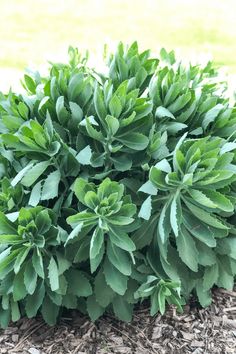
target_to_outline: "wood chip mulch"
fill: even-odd
[[[72,316],[63,317],[57,326],[51,327],[45,325],[41,319],[26,320],[22,319],[16,324],[12,324],[6,331],[0,330],[0,353],[19,354],[105,354],[113,353],[120,354],[185,354],[189,353],[196,354],[236,354],[236,291],[231,292],[216,288],[212,305],[206,309],[201,309],[193,300],[186,306],[183,314],[177,314],[174,308],[169,308],[165,316],[149,317],[149,308],[141,308],[135,311],[132,323],[127,324],[116,320],[112,316],[106,315],[95,323],[91,323],[88,318],[77,313]]]

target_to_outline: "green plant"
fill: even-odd
[[[204,67],[197,65],[184,65],[176,59],[174,53],[161,50],[160,59],[151,58],[149,50],[139,54],[137,42],[129,47],[119,44],[117,52],[109,57],[107,74],[99,73],[87,65],[87,56],[81,56],[77,49],[69,48],[69,64],[52,64],[48,77],[43,77],[37,72],[24,75],[24,94],[0,94],[0,325],[5,328],[11,320],[16,321],[22,316],[34,317],[40,312],[48,324],[54,324],[63,309],[78,309],[95,320],[106,311],[113,311],[120,320],[131,321],[134,304],[150,298],[152,315],[159,311],[164,314],[166,303],[176,305],[179,311],[193,291],[203,307],[211,303],[211,288],[215,285],[232,290],[236,270],[236,239],[235,216],[236,194],[236,108],[227,96],[226,83],[219,81],[217,71],[210,62]]]

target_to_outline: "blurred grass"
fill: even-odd
[[[230,73],[236,73],[236,0],[228,0],[116,0],[40,0],[36,1],[28,0],[0,0],[0,11],[1,15],[0,28],[0,71],[6,74],[0,82],[0,89],[9,84],[9,80],[17,76],[19,71],[26,67],[37,66],[45,63],[48,59],[57,61],[66,59],[67,49],[69,45],[77,46],[82,49],[89,49],[95,56],[102,53],[104,42],[113,49],[119,40],[129,43],[137,39],[142,49],[150,48],[156,53],[163,46],[169,49],[178,49],[182,56],[189,58],[196,57],[201,59],[202,54],[212,56],[217,64],[228,66]]]

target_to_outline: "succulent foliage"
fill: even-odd
[[[79,309],[94,321],[106,311],[112,311],[120,320],[131,321],[134,305],[148,298],[151,303],[151,314],[164,313],[167,304],[175,305],[179,311],[192,293],[196,295],[201,305],[206,307],[211,301],[211,290],[214,285],[232,290],[236,270],[236,107],[227,95],[227,85],[218,79],[218,73],[211,62],[204,66],[191,64],[185,65],[175,58],[174,52],[161,51],[159,59],[153,58],[149,51],[139,52],[137,42],[128,47],[120,43],[115,54],[107,57],[107,70],[100,74],[88,65],[88,58],[79,54],[77,49],[69,48],[69,64],[52,63],[48,76],[43,77],[37,72],[26,73],[23,81],[24,93],[0,94],[0,325],[5,328],[11,320],[16,321],[22,316],[33,317],[40,313],[48,324],[54,324],[64,309]]]

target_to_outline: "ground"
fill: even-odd
[[[151,48],[156,55],[162,46],[168,49],[178,49],[182,58],[196,58],[200,60],[209,55],[213,57],[217,64],[228,66],[230,74],[236,74],[236,61],[235,57],[236,49],[236,0],[230,0],[129,0],[41,0],[37,1],[27,0],[12,0],[10,1],[0,1],[0,11],[1,15],[0,28],[0,90],[6,90],[10,85],[17,87],[18,78],[23,76],[23,68],[28,67],[41,67],[49,60],[66,60],[67,49],[69,45],[77,46],[81,49],[89,49],[96,58],[102,57],[103,46],[106,42],[113,50],[119,40],[129,43],[137,39],[142,49]]]
[[[236,354],[236,292],[231,292],[216,288],[213,293],[213,302],[211,306],[202,310],[193,299],[186,307],[183,314],[177,314],[174,308],[169,308],[165,316],[149,317],[147,305],[136,310],[132,323],[125,324],[108,315],[103,317],[95,323],[90,322],[88,318],[77,313],[73,313],[62,318],[57,326],[49,327],[43,323],[42,319],[21,320],[16,324],[12,324],[8,329],[0,331],[0,353],[19,354],[114,354],[185,354],[189,353],[196,354]]]

